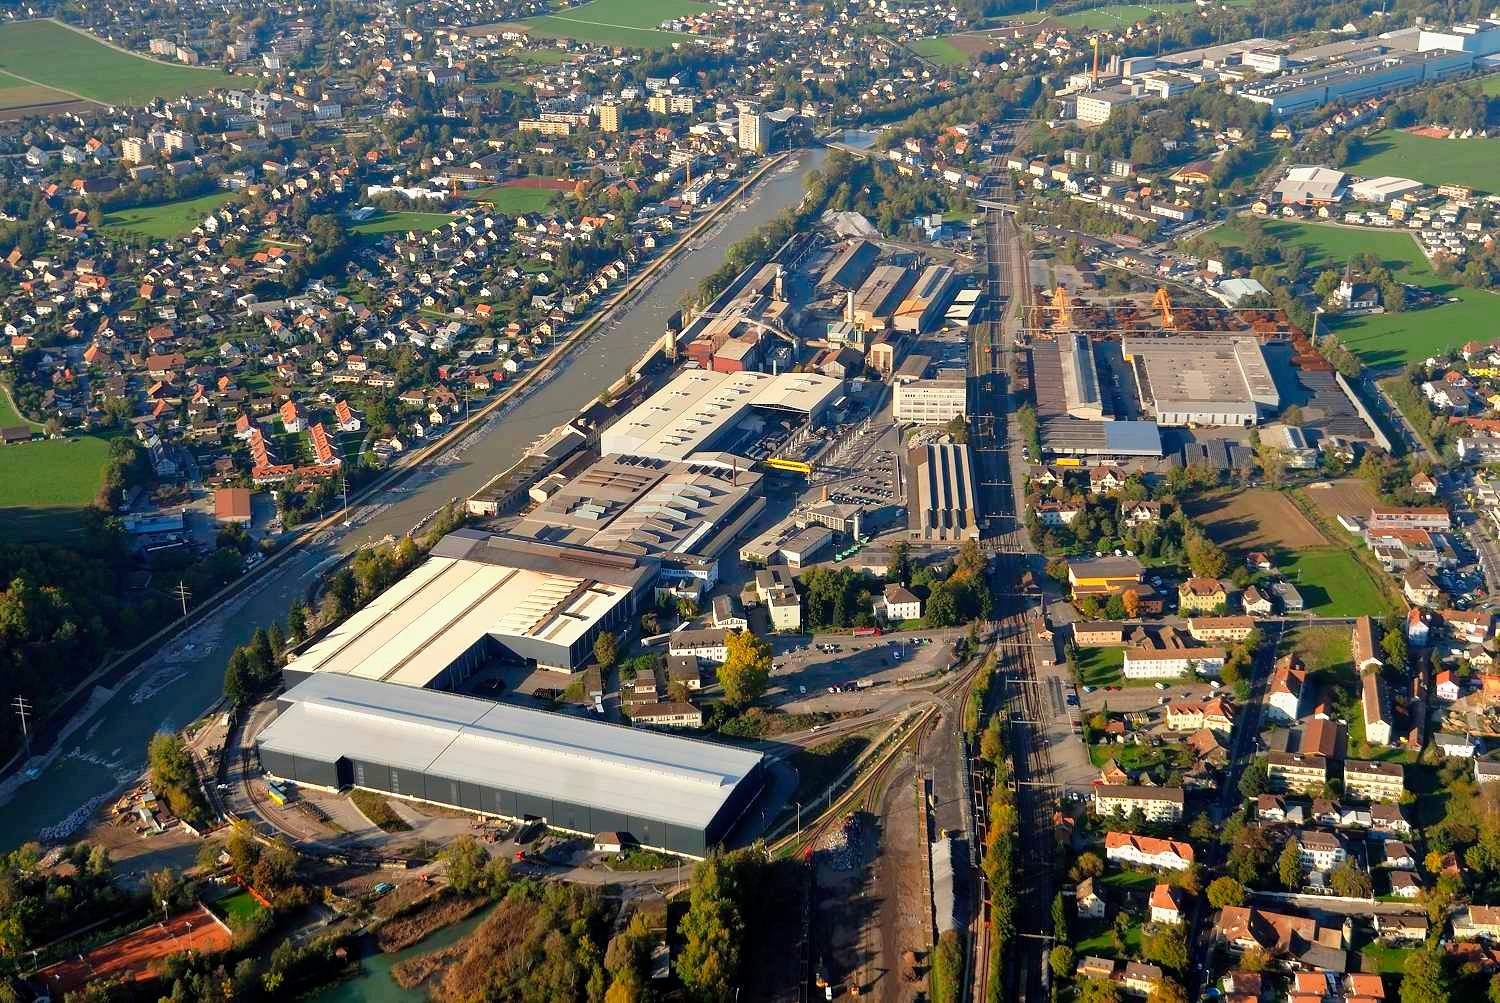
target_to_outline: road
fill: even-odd
[[[96,688],[86,707],[73,716],[50,756],[31,778],[17,777],[1,786],[0,844],[13,846],[30,839],[59,840],[79,830],[110,797],[141,774],[147,740],[158,730],[176,730],[196,718],[220,697],[225,658],[233,646],[247,642],[255,627],[281,619],[292,600],[303,597],[324,570],[371,539],[401,534],[454,497],[465,497],[517,460],[528,443],[565,420],[620,376],[660,335],[683,294],[720,265],[728,248],[803,196],[802,173],[819,165],[827,153],[821,149],[799,155],[793,164],[777,170],[696,239],[677,264],[631,301],[538,390],[462,439],[451,451],[353,511],[352,526],[332,525],[306,545],[260,573],[255,581],[198,625],[173,640],[137,672],[111,689]]]

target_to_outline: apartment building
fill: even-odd
[[[1189,633],[1197,641],[1225,641],[1238,642],[1244,640],[1255,628],[1254,618],[1247,616],[1221,616],[1219,617],[1195,617],[1188,620]]]
[[[1153,787],[1129,785],[1099,785],[1094,788],[1094,808],[1097,815],[1118,814],[1126,817],[1139,810],[1146,820],[1175,822],[1181,819],[1185,803],[1184,790],[1180,787]]]
[[[1225,661],[1225,653],[1222,648],[1194,648],[1165,649],[1131,648],[1124,652],[1123,673],[1126,679],[1159,679],[1176,678],[1195,673],[1201,676],[1217,676],[1222,669]]]
[[[1297,850],[1303,870],[1327,872],[1337,867],[1346,859],[1347,855],[1343,842],[1337,834],[1321,830],[1309,830],[1304,829],[1296,833],[1293,838],[1297,840]]]
[[[1346,793],[1372,801],[1398,801],[1404,791],[1404,769],[1400,764],[1357,760],[1347,760],[1344,764],[1344,789]]]
[[[1301,793],[1320,792],[1328,779],[1328,760],[1322,755],[1304,755],[1274,751],[1268,754],[1268,779],[1270,787],[1277,792],[1295,791]]]
[[[1185,870],[1194,864],[1194,849],[1191,844],[1181,841],[1111,831],[1106,833],[1105,847],[1107,860],[1140,867],[1149,867],[1166,870]]]

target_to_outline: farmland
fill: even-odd
[[[1409,233],[1287,221],[1266,222],[1265,232],[1280,245],[1300,245],[1308,248],[1310,269],[1339,268],[1355,255],[1366,252],[1377,254],[1398,280],[1429,289],[1453,300],[1426,310],[1331,319],[1325,323],[1367,365],[1379,367],[1399,366],[1451,349],[1471,339],[1488,339],[1500,321],[1500,297],[1484,291],[1458,287],[1435,274]],[[1244,230],[1231,223],[1210,231],[1208,238],[1228,247],[1243,244]]]
[[[99,490],[108,453],[106,440],[85,435],[77,438],[50,440],[0,447],[0,536],[25,539],[53,537],[77,530],[77,514],[94,499]]]
[[[354,233],[370,236],[382,236],[389,233],[413,230],[420,231],[432,230],[448,221],[451,217],[445,213],[406,211],[383,212],[371,219],[353,226],[349,230]]]
[[[1399,130],[1386,129],[1364,140],[1360,157],[1346,166],[1350,172],[1364,176],[1395,175],[1433,185],[1460,184],[1485,192],[1500,192],[1500,139],[1442,139],[1416,135]]]
[[[214,192],[207,195],[149,206],[138,207],[111,212],[104,217],[102,230],[118,235],[131,234],[158,239],[174,239],[187,233],[220,206],[233,197],[232,192]]]
[[[563,37],[585,42],[638,48],[665,49],[678,43],[691,41],[693,36],[661,30],[657,27],[663,21],[696,13],[709,6],[690,0],[595,0],[580,6],[569,8],[564,12],[525,19],[519,23],[532,34],[545,37]]]
[[[1291,551],[1324,545],[1328,543],[1315,526],[1281,493],[1264,489],[1218,492],[1203,497],[1191,506],[1191,513],[1203,526],[1213,540],[1223,546],[1240,550]]]
[[[255,83],[254,79],[230,77],[219,71],[156,62],[113,47],[86,34],[49,20],[11,22],[0,27],[0,70],[42,86],[103,103],[142,104],[158,98],[204,93],[214,88]]]
[[[920,56],[940,65],[948,66],[965,64],[969,59],[968,54],[957,46],[947,37],[934,37],[916,40],[908,46]]]
[[[1335,522],[1339,516],[1356,517],[1362,521],[1368,517],[1371,507],[1379,503],[1379,499],[1368,483],[1357,478],[1345,478],[1327,483],[1326,487],[1310,487],[1305,491],[1306,496],[1330,522]]]
[[[48,87],[35,85],[11,74],[0,72],[0,112],[52,104],[69,102],[75,100],[71,95]]]

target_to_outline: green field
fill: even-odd
[[[559,49],[553,48],[541,48],[537,49],[508,49],[502,55],[523,64],[544,65],[558,65],[568,58],[569,54]]]
[[[1484,192],[1500,192],[1500,139],[1439,139],[1413,135],[1403,131],[1386,129],[1364,140],[1362,156],[1345,166],[1349,172],[1363,176],[1391,175],[1408,178],[1432,185],[1459,184]]]
[[[492,186],[473,191],[468,195],[473,201],[489,203],[499,212],[515,215],[541,211],[553,203],[561,193],[553,189],[510,186]]]
[[[1280,244],[1301,244],[1309,250],[1309,268],[1339,268],[1354,255],[1364,252],[1376,253],[1399,280],[1429,289],[1454,301],[1424,310],[1325,320],[1326,329],[1337,333],[1341,341],[1360,356],[1364,364],[1381,368],[1400,366],[1455,347],[1473,339],[1489,340],[1500,323],[1500,296],[1480,290],[1462,288],[1435,275],[1412,236],[1405,232],[1342,227],[1292,221],[1270,221],[1265,224],[1266,232]],[[1236,246],[1243,243],[1243,232],[1230,223],[1208,232],[1208,238],[1223,245]]]
[[[218,900],[212,904],[215,911],[233,925],[235,920],[245,921],[251,920],[266,909],[247,891],[242,891]]]
[[[1500,73],[1483,78],[1479,81],[1481,92],[1486,96],[1500,96]]]
[[[142,104],[157,98],[204,93],[216,87],[250,86],[257,82],[254,78],[229,76],[220,71],[160,63],[119,50],[54,21],[19,21],[0,26],[0,69],[37,83],[107,104]]]
[[[366,235],[383,235],[395,232],[432,230],[450,220],[451,216],[445,213],[408,211],[384,212],[373,218],[350,228],[350,232]]]
[[[710,5],[689,0],[593,0],[593,2],[570,8],[566,12],[524,19],[519,23],[533,34],[546,37],[565,37],[584,42],[637,48],[666,49],[677,43],[691,41],[695,36],[660,30],[657,26],[663,21],[696,13],[705,9]]]
[[[1388,610],[1381,592],[1366,570],[1350,552],[1337,548],[1312,548],[1297,552],[1281,562],[1279,569],[1296,586],[1303,597],[1307,611],[1317,615],[1329,616],[1384,615]]]
[[[188,233],[201,221],[234,196],[233,192],[215,192],[207,195],[166,203],[120,210],[104,216],[102,230],[119,234],[133,234],[158,239],[174,239]]]
[[[31,421],[20,414],[12,404],[9,394],[0,389],[0,428],[11,427],[21,425],[26,425],[35,429],[39,427],[36,423]]]
[[[1124,649],[1119,647],[1107,648],[1082,648],[1078,650],[1077,658],[1080,680],[1082,685],[1097,687],[1122,684],[1124,681],[1122,673]]]
[[[940,65],[950,66],[961,65],[969,61],[969,57],[946,38],[941,36],[916,40],[909,44],[909,48],[920,56]]]
[[[55,537],[77,530],[77,513],[93,501],[99,489],[108,453],[106,440],[85,435],[77,438],[41,441],[0,447],[0,536],[27,539]]]

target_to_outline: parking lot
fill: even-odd
[[[773,673],[767,700],[774,705],[797,703],[800,709],[821,709],[819,697],[841,693],[855,693],[881,685],[892,684],[938,673],[953,661],[953,644],[964,632],[955,629],[875,637],[830,636],[773,638]]]

